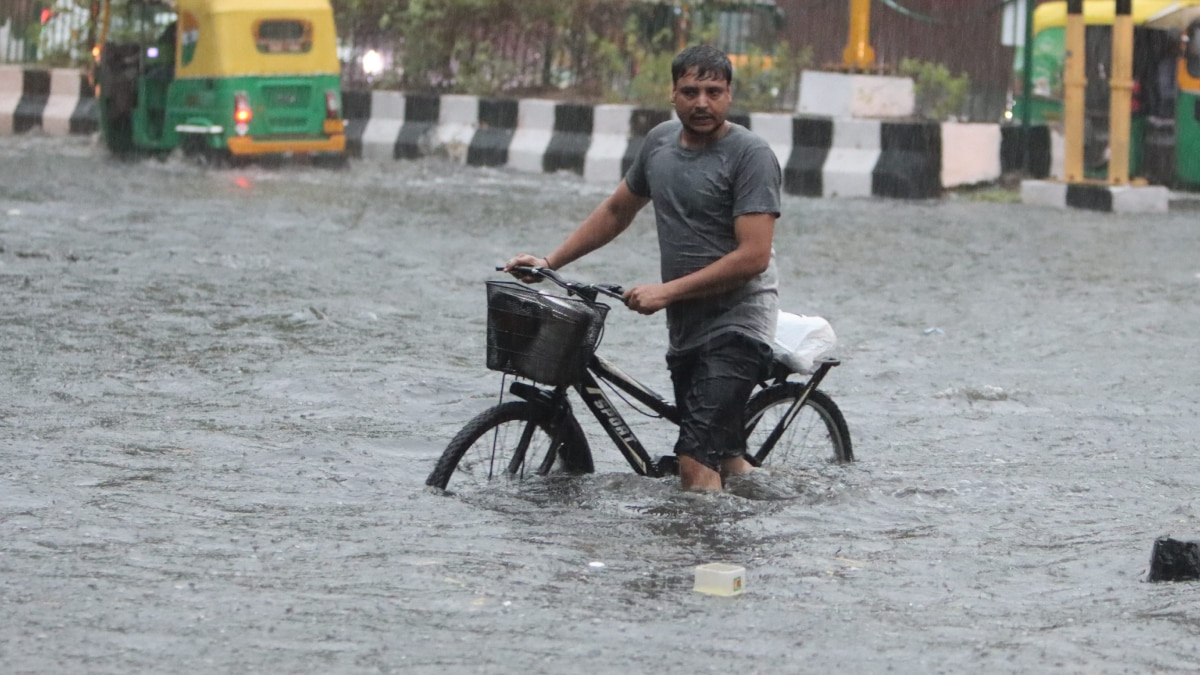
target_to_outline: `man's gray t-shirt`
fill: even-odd
[[[777,159],[766,141],[736,123],[724,137],[703,148],[685,148],[679,141],[682,125],[678,120],[662,123],[650,131],[624,179],[632,192],[651,199],[655,208],[663,282],[680,278],[709,265],[738,247],[733,222],[738,216],[755,213],[780,214],[781,173]],[[740,332],[771,346],[774,338],[778,301],[776,268],[773,249],[768,269],[738,288],[715,295],[674,303],[666,308],[671,354],[691,349],[725,332]]]

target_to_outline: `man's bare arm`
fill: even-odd
[[[661,284],[647,284],[634,287],[625,292],[628,306],[644,314],[651,314],[675,302],[712,295],[736,288],[767,269],[770,263],[774,227],[776,218],[773,214],[761,213],[744,214],[735,219],[735,234],[738,243],[735,249],[706,267],[683,277]]]
[[[637,195],[631,191],[623,179],[614,192],[591,213],[562,244],[541,258],[530,254],[521,254],[509,261],[506,270],[516,266],[542,266],[558,269],[607,244],[628,228],[638,212],[649,202],[648,198]]]

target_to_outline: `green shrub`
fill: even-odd
[[[750,51],[744,64],[735,68],[733,85],[734,105],[738,110],[757,112],[777,111],[790,108],[787,97],[796,84],[801,71],[812,62],[812,51],[809,47],[794,53],[785,42],[777,48],[774,56],[769,57],[760,49],[755,48]],[[666,40],[656,39],[655,49],[630,48],[634,55],[637,69],[630,83],[627,100],[644,107],[659,108],[668,107],[672,87],[671,64],[678,51]]]
[[[668,52],[643,54],[637,61],[636,71],[630,83],[628,98],[630,102],[646,108],[670,108],[670,97],[672,89],[671,64],[675,54]]]
[[[942,64],[907,58],[900,62],[898,72],[902,75],[912,77],[914,81],[915,106],[917,114],[930,119],[945,121],[962,110],[970,87],[970,79],[966,72],[956,77]]]
[[[734,80],[734,103],[737,108],[754,112],[770,112],[790,109],[788,95],[796,86],[801,72],[812,63],[812,49],[808,46],[794,54],[786,43],[781,43],[769,59],[759,48],[750,49],[746,64],[736,69]]]

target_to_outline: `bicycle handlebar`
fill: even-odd
[[[602,294],[624,302],[624,290],[621,286],[614,284],[588,284],[583,282],[566,279],[555,271],[545,267],[517,266],[512,268],[509,272],[527,276],[533,276],[548,279],[557,285],[568,291],[569,294],[577,295],[591,302],[595,302],[598,294]],[[506,268],[497,265],[496,270],[501,272]]]

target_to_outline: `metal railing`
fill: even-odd
[[[59,0],[52,2],[45,0],[3,0],[0,4],[0,63],[19,64],[36,64],[40,66],[61,67],[82,65],[87,62],[94,31],[89,8],[80,6],[72,0]]]

